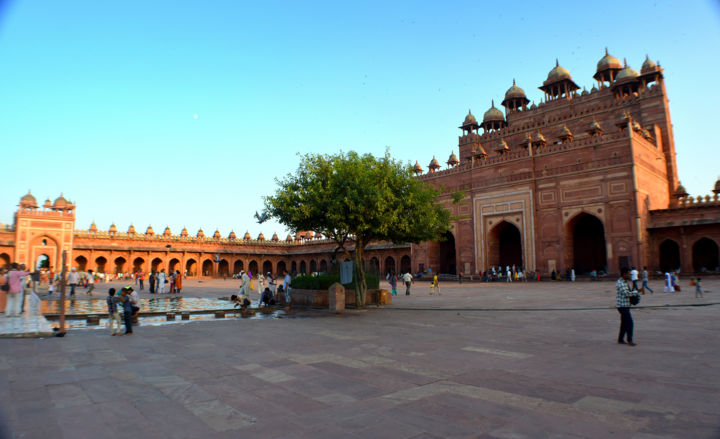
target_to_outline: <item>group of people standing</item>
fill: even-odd
[[[116,295],[116,289],[110,287],[106,301],[108,310],[110,332],[112,336],[121,335],[133,335],[132,325],[137,318],[140,308],[139,297],[137,292],[130,286],[121,288],[120,295]],[[122,322],[124,322],[125,328],[125,332],[121,333]],[[119,308],[122,307],[122,315]]]
[[[166,285],[168,288],[167,293],[172,294],[181,294],[183,285],[182,282],[182,275],[178,269],[168,275],[165,273],[165,269],[162,269],[158,272],[152,271],[148,277],[149,290],[150,294],[166,294]],[[144,273],[139,273],[137,278],[141,292],[144,288]]]
[[[282,283],[269,272],[265,276],[261,273],[254,277],[252,273],[241,270],[239,276],[241,280],[241,284],[238,295],[233,295],[233,301],[244,304],[243,308],[249,306],[251,292],[256,290],[260,297],[258,302],[260,306],[269,306],[274,305],[278,302],[280,298],[284,299],[285,304],[289,305],[291,301],[290,290],[290,284],[292,279],[289,273],[285,271]]]

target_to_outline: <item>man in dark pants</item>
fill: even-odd
[[[631,291],[627,283],[630,279],[630,271],[626,268],[621,269],[621,278],[618,279],[617,284],[617,305],[616,305],[621,317],[620,329],[618,337],[618,343],[633,346],[637,345],[633,341],[633,331],[634,325],[630,310],[631,305],[630,300],[630,296],[637,296],[638,294],[637,290]],[[625,340],[627,335],[627,343]]]
[[[126,330],[123,335],[133,335],[132,327],[133,311],[133,307],[132,302],[130,296],[132,289],[126,287],[121,290],[121,297],[123,308],[123,317],[125,325]]]

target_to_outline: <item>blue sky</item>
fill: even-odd
[[[681,180],[690,194],[708,194],[720,172],[715,132],[720,93],[714,79],[720,71],[720,13],[717,2],[471,2],[377,2],[105,1],[0,0],[0,137],[1,159],[0,222],[10,223],[19,198],[31,188],[39,202],[63,194],[78,204],[76,228],[87,228],[93,220],[105,231],[113,221],[122,232],[132,223],[141,232],[151,223],[157,233],[169,225],[175,234],[185,225],[193,235],[201,226],[208,235],[218,228],[222,234],[287,233],[276,223],[256,224],[252,214],[262,208],[262,197],[275,190],[274,178],[292,172],[298,164],[297,153],[349,150],[382,154],[388,145],[394,157],[427,165],[434,154],[443,163],[452,150],[457,152],[457,128],[469,109],[481,116],[494,98],[498,103],[514,78],[536,102],[542,96],[539,87],[557,58],[580,86],[592,87],[594,68],[606,48],[638,70],[647,52],[665,68]]]

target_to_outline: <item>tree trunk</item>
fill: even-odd
[[[358,308],[365,307],[367,287],[363,262],[364,246],[362,241],[355,241],[355,261],[356,283],[355,293],[356,299],[356,305]]]

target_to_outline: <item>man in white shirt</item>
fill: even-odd
[[[68,282],[70,286],[70,296],[74,296],[75,294],[75,288],[79,282],[80,278],[80,277],[79,273],[75,270],[77,269],[73,267],[70,272],[68,276]]]
[[[630,277],[632,282],[632,291],[638,291],[638,277],[639,273],[634,266],[631,269],[630,273]]]
[[[411,272],[406,272],[403,276],[403,280],[406,286],[406,295],[410,295],[410,289],[412,281],[412,275],[409,273]]]
[[[92,270],[88,270],[87,274],[88,288],[87,294],[92,296],[92,291],[94,290],[94,286],[95,280],[94,275]]]
[[[284,284],[285,301],[286,305],[289,305],[291,300],[290,291],[291,276],[290,275],[287,271],[285,271]]]

